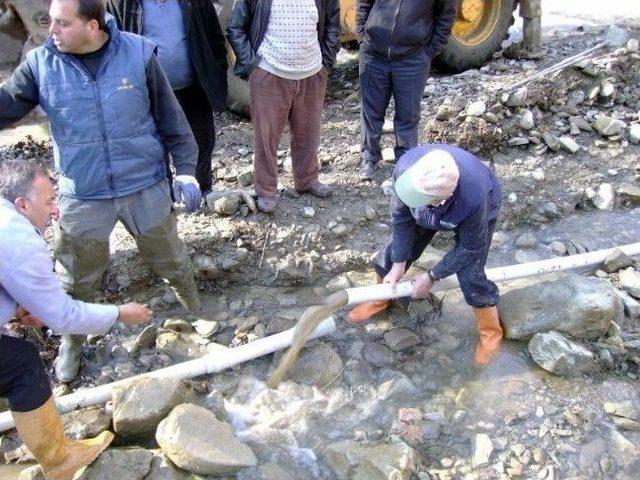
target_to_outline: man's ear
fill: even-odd
[[[95,34],[100,31],[100,29],[99,22],[96,20],[94,19],[89,21],[88,25],[92,34]]]
[[[15,207],[18,212],[22,214],[26,213],[26,212],[28,208],[27,202],[25,197],[17,197],[13,202]]]

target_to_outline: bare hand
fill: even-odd
[[[426,273],[417,276],[413,281],[412,296],[414,299],[418,299],[425,298],[429,295],[430,291],[434,284]]]
[[[391,269],[383,279],[383,283],[389,283],[391,287],[392,292],[395,293],[396,291],[397,282],[403,277],[406,269],[406,262],[402,262],[398,263],[393,263]]]
[[[153,311],[147,307],[138,303],[127,303],[118,307],[119,311],[118,320],[127,325],[137,325],[148,322],[151,318],[153,314]]]
[[[25,326],[37,328],[40,328],[44,326],[44,323],[36,317],[30,314],[27,310],[20,306],[19,306],[15,314],[15,316],[19,323]]]

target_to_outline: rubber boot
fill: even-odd
[[[78,374],[80,368],[82,353],[82,346],[86,338],[84,335],[63,335],[60,345],[58,355],[54,362],[56,377],[60,382],[67,383],[71,382]]]
[[[376,301],[365,302],[359,305],[350,311],[347,318],[350,323],[355,324],[360,324],[366,322],[378,313],[383,311],[389,307],[391,303],[390,299],[389,300]],[[383,281],[382,277],[378,276],[376,283],[380,285]]]
[[[378,313],[383,311],[388,308],[390,304],[390,300],[385,300],[381,301],[374,301],[362,303],[348,313],[348,321],[353,324],[357,324],[364,323]]]
[[[35,410],[28,412],[12,412],[16,427],[21,438],[39,463],[47,480],[72,480],[77,471],[93,462],[109,445],[114,437],[110,431],[103,432],[95,438],[84,440],[71,440],[65,437],[60,416],[52,396],[42,406]]]
[[[193,313],[197,312],[199,310],[201,305],[196,282],[191,270],[180,279],[175,278],[171,279],[170,284],[179,302],[188,312]]]
[[[503,332],[499,319],[498,310],[496,306],[480,308],[473,308],[476,319],[479,338],[473,361],[480,366],[486,366],[498,353],[502,342]]]

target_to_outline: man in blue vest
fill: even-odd
[[[118,31],[113,19],[107,20],[103,0],[53,0],[50,9],[50,37],[43,46],[29,52],[25,60],[0,88],[0,129],[12,125],[39,104],[48,115],[58,180],[60,217],[54,229],[56,269],[67,290],[76,299],[90,301],[97,295],[109,258],[109,237],[117,221],[121,221],[135,240],[141,254],[157,274],[169,282],[183,305],[192,311],[200,306],[192,266],[184,245],[178,237],[168,178],[170,153],[174,166],[173,191],[176,200],[184,202],[188,211],[194,211],[200,206],[201,192],[194,176],[198,149],[186,119],[156,58],[154,45],[142,37]],[[71,381],[78,373],[84,336],[63,336],[55,372],[61,382]]]
[[[375,267],[380,282],[390,283],[394,287],[412,263],[419,259],[426,247],[438,231],[454,231],[456,245],[429,272],[416,276],[413,286],[413,298],[422,298],[428,295],[434,283],[456,273],[466,302],[474,308],[479,337],[474,359],[477,364],[485,365],[498,353],[503,333],[499,320],[497,307],[499,292],[497,286],[485,276],[485,265],[501,203],[501,185],[490,168],[474,155],[458,147],[443,144],[419,145],[400,157],[395,170],[395,184],[390,206],[392,227],[392,234],[377,256]],[[363,303],[349,313],[351,323],[362,323],[389,306],[389,300]]]

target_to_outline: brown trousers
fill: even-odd
[[[316,74],[302,80],[290,80],[279,77],[256,67],[249,77],[251,96],[251,115],[255,133],[254,148],[255,155],[254,166],[254,183],[256,194],[260,197],[275,197],[277,190],[277,148],[286,126],[289,122],[291,134],[291,155],[295,188],[300,191],[308,190],[317,180],[319,172],[317,154],[320,138],[321,119],[328,74],[324,68]]]

